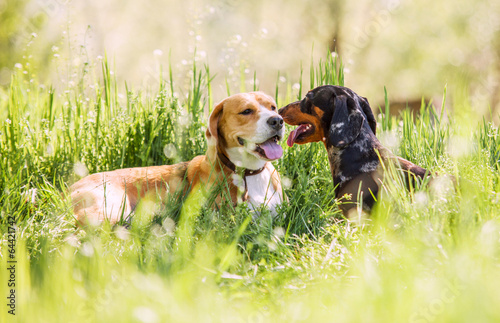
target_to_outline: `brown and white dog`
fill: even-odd
[[[245,201],[258,212],[259,208],[264,205],[270,208],[272,213],[283,200],[281,185],[279,175],[270,162],[280,158],[284,152],[278,142],[283,138],[284,132],[283,119],[278,115],[275,102],[271,97],[261,92],[252,92],[233,95],[220,102],[214,109],[210,116],[206,135],[208,146],[206,155],[198,156],[188,162],[171,165],[131,168],[93,174],[83,178],[70,187],[70,192],[75,214],[80,224],[99,223],[107,219],[112,223],[119,221],[122,217],[126,219],[134,210],[140,201],[147,196],[156,199],[164,199],[167,195],[182,190],[181,194],[189,194],[197,189],[208,193],[226,179],[232,203],[236,204]],[[224,199],[221,193],[215,200],[219,205]]]
[[[339,199],[346,195],[351,197],[351,201],[345,201],[339,206],[346,217],[351,209],[361,203],[365,211],[370,211],[374,204],[381,185],[383,170],[381,162],[392,162],[403,174],[407,185],[413,185],[417,179],[422,180],[430,174],[427,170],[404,159],[393,155],[389,150],[382,146],[376,136],[376,121],[366,98],[361,97],[349,88],[338,86],[325,85],[316,88],[308,92],[304,99],[290,104],[280,109],[279,113],[287,124],[299,126],[290,133],[287,143],[290,147],[295,143],[304,144],[311,142],[323,142],[327,151],[336,194]]]

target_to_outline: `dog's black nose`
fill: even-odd
[[[278,130],[280,130],[283,126],[284,121],[283,120],[280,116],[272,116],[274,117],[270,117],[267,121],[268,125],[270,125],[273,129]]]

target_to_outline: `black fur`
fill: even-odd
[[[385,148],[381,144],[376,137],[376,121],[366,98],[361,97],[351,90],[345,87],[327,85],[318,87],[310,91],[300,103],[301,112],[317,116],[311,106],[315,106],[323,111],[321,119],[329,161],[337,198],[342,198],[345,194],[350,195],[351,200],[341,204],[341,208],[345,215],[361,200],[363,208],[368,211],[373,207],[379,190],[381,177],[380,160],[393,160],[404,173],[408,184],[414,183],[414,177],[423,178],[428,175],[427,170],[401,158],[395,157]],[[281,108],[280,113],[288,108]]]

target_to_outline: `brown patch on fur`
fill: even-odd
[[[337,86],[325,85],[313,89],[300,101],[292,103],[280,109],[280,113],[286,123],[293,125],[310,124],[317,127],[311,133],[304,127],[295,132],[289,141],[294,143],[303,144],[308,142],[319,141],[320,137],[318,132],[323,131],[322,137],[328,135],[328,139],[324,142],[328,152],[328,156],[337,198],[341,199],[346,195],[350,196],[349,202],[339,206],[347,217],[348,211],[359,202],[363,201],[363,209],[370,210],[374,205],[384,175],[383,169],[380,165],[380,159],[385,163],[394,163],[397,169],[403,172],[404,178],[409,188],[413,187],[419,180],[426,179],[430,174],[427,170],[404,159],[396,156],[382,146],[376,137],[376,122],[367,99],[360,96],[348,88]],[[331,120],[323,120],[328,118],[331,113]]]
[[[344,215],[348,216],[348,211],[366,198],[364,195],[372,195],[376,198],[380,186],[383,180],[383,175],[380,169],[370,172],[362,173],[351,179],[337,192],[337,197],[340,202],[344,202],[339,205],[339,207],[343,212]]]
[[[234,95],[224,100],[217,105],[211,115],[209,123],[209,128],[206,135],[211,135],[217,139],[219,132],[222,136],[224,142],[220,141],[226,149],[240,146],[237,137],[250,137],[256,132],[257,122],[260,117],[260,107],[262,106],[269,110],[276,109],[276,105],[273,99],[269,96],[261,92],[252,92]],[[252,111],[248,114],[241,114],[247,110]]]
[[[321,119],[323,117],[324,113],[325,112],[321,109],[313,105],[313,108],[315,112],[319,119]]]
[[[296,139],[295,143],[300,144],[304,144],[312,142],[324,142],[325,136],[325,132],[322,124],[321,119],[324,113],[321,109],[315,106],[312,106],[315,115],[304,113],[300,110],[300,101],[289,105],[284,108],[280,109],[280,114],[285,122],[290,125],[295,125],[308,124],[312,126],[312,130],[310,130]]]
[[[231,180],[232,171],[220,163],[217,157],[217,149],[224,151],[228,148],[239,146],[237,136],[252,136],[256,131],[259,118],[259,111],[262,106],[270,110],[276,110],[276,104],[271,97],[261,92],[253,92],[234,95],[224,100],[215,107],[209,119],[209,126],[206,132],[208,147],[206,155],[198,156],[191,161],[172,165],[130,168],[94,174],[84,177],[70,187],[70,193],[74,208],[74,213],[80,225],[85,225],[89,222],[98,223],[106,219],[113,223],[119,221],[122,215],[126,219],[142,198],[150,198],[156,202],[160,202],[170,194],[177,192],[185,194],[193,190],[201,190],[207,193],[226,178],[233,204],[238,203],[238,189]],[[271,175],[272,182],[275,187],[279,186],[279,175],[274,171]],[[222,194],[215,199],[218,206],[224,198]],[[248,114],[240,114],[247,109],[253,110]]]

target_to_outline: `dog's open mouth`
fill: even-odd
[[[280,158],[283,154],[283,150],[281,146],[277,141],[281,139],[277,135],[273,137],[262,143],[258,144],[256,144],[255,152],[265,159],[271,160],[275,160]]]
[[[307,124],[300,124],[298,127],[291,131],[287,140],[287,146],[292,147],[296,141],[308,136],[310,133],[314,132],[314,128],[311,124],[305,123]]]

